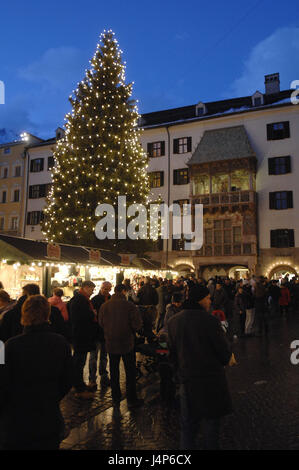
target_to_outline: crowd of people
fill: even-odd
[[[126,377],[126,397],[129,408],[142,406],[143,402],[136,394],[136,341],[141,338],[149,345],[161,341],[169,346],[169,359],[173,372],[172,378],[180,387],[181,433],[181,449],[194,449],[197,428],[202,422],[206,448],[219,448],[220,417],[232,411],[230,396],[225,376],[225,367],[232,360],[234,339],[269,334],[269,318],[288,315],[290,307],[297,311],[299,303],[299,280],[286,278],[279,281],[254,276],[249,279],[239,280],[216,278],[208,280],[182,277],[175,280],[145,277],[140,279],[137,288],[127,280],[113,288],[110,282],[103,282],[98,293],[94,293],[95,285],[90,281],[85,281],[66,304],[63,300],[63,289],[55,288],[50,298],[41,295],[37,284],[25,284],[19,300],[12,300],[4,288],[0,288],[0,339],[5,345],[5,364],[0,367],[0,419],[4,449],[57,449],[63,435],[63,421],[59,406],[60,402],[73,386],[76,398],[92,399],[97,388],[111,387],[113,406],[119,408],[121,399],[120,378],[120,359],[123,361]],[[84,367],[88,367],[88,384],[84,379]]]

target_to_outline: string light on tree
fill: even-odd
[[[48,241],[82,244],[96,246],[98,242],[93,231],[96,224],[95,209],[98,204],[105,202],[117,207],[117,195],[126,195],[128,205],[135,202],[143,204],[148,203],[149,184],[146,170],[147,158],[139,142],[140,131],[137,126],[139,116],[136,103],[132,99],[132,83],[125,84],[125,67],[117,41],[113,32],[109,30],[102,33],[94,55],[90,62],[90,69],[85,70],[85,75],[69,98],[73,110],[65,116],[65,137],[58,141],[54,155],[56,165],[53,172],[53,185],[47,200],[43,230]],[[105,247],[112,248],[115,244],[114,240],[105,242]],[[120,251],[119,243],[116,248]]]

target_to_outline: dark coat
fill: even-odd
[[[114,294],[109,301],[102,304],[99,314],[99,322],[104,331],[106,351],[111,354],[126,354],[134,349],[135,341],[135,332],[141,330],[142,326],[142,321],[141,316],[136,306],[131,302],[126,300],[125,296],[121,294]]]
[[[95,350],[97,341],[101,340],[95,312],[91,308],[88,299],[82,294],[79,293],[74,296],[70,305],[71,322],[72,330],[72,338],[74,350],[80,352],[89,352]]]
[[[158,295],[156,289],[148,284],[146,284],[138,291],[137,296],[139,300],[139,305],[157,305],[158,303]]]
[[[215,289],[212,301],[212,305],[214,310],[221,310],[226,311],[226,310],[228,303],[228,297],[225,290],[224,291],[223,287],[220,289]]]
[[[62,426],[63,422],[59,407],[59,402],[68,392],[72,385],[72,360],[70,346],[62,336],[52,333],[48,324],[25,327],[24,333],[9,340],[5,345],[5,365],[0,366],[0,414],[3,426],[5,447],[13,445],[17,448],[32,447],[35,443],[38,449],[38,443],[61,437]]]
[[[168,297],[168,290],[166,286],[160,285],[156,290],[156,291],[158,295],[158,299],[157,310],[159,314],[164,314],[166,309]]]
[[[247,303],[246,304],[247,298],[246,300],[246,295],[244,294],[237,293],[235,297],[234,304],[235,308],[237,313],[240,313],[240,311],[245,312]]]
[[[199,307],[195,306],[191,309],[181,311],[170,319],[168,323],[168,341],[170,353],[170,359],[173,363],[180,383],[190,384],[191,394],[195,394],[192,399],[194,403],[196,414],[198,418],[204,417],[209,418],[219,417],[230,413],[232,409],[231,400],[226,379],[224,367],[229,362],[232,352],[224,332],[218,319]]]

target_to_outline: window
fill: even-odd
[[[150,181],[150,186],[151,188],[155,188],[162,187],[164,184],[164,172],[151,172],[153,173],[149,173]]]
[[[270,241],[271,247],[285,248],[286,247],[294,247],[294,230],[292,229],[279,229],[275,230],[271,230],[270,233]]]
[[[4,217],[0,217],[0,230],[4,230],[5,218]]]
[[[39,172],[43,171],[44,167],[44,159],[42,158],[38,158],[40,159],[35,159],[31,160],[30,165],[30,172]]]
[[[15,172],[14,176],[16,177],[20,177],[21,175],[21,166],[16,166],[15,168]]]
[[[261,106],[262,104],[262,99],[261,97],[257,97],[255,98],[254,99],[254,106]]]
[[[46,197],[47,189],[47,185],[45,184],[41,184],[43,185],[33,185],[29,187],[29,197],[30,199],[34,199],[39,198]]]
[[[228,192],[228,174],[217,174],[212,176],[212,191],[213,193],[217,193]]]
[[[8,192],[4,191],[2,193],[2,198],[1,202],[4,203],[6,203],[7,193]]]
[[[233,227],[233,242],[236,243],[241,242],[241,227]]]
[[[8,178],[8,168],[3,168],[3,177],[4,179]]]
[[[183,154],[189,152],[191,152],[192,146],[192,141],[191,137],[184,137],[182,138],[174,139],[173,142],[173,153],[176,154]]]
[[[272,209],[281,210],[291,208],[293,208],[293,192],[291,191],[283,191],[279,192],[270,192],[269,195],[269,208]]]
[[[153,158],[156,157],[164,156],[165,154],[165,142],[163,141],[159,141],[157,142],[148,143],[147,145],[147,148],[148,156]]]
[[[187,169],[179,169],[173,171],[173,184],[175,185],[179,185],[188,184],[189,182],[189,170]]]
[[[268,171],[269,175],[276,175],[290,173],[291,171],[291,161],[290,156],[280,156],[282,157],[278,157],[268,158]]]
[[[285,121],[285,122],[272,123],[267,125],[267,140],[276,140],[288,138],[290,137],[290,134],[289,121]]]
[[[42,216],[44,215],[42,211],[33,211],[27,213],[27,225],[37,225],[42,221],[44,217]]]
[[[196,175],[192,182],[193,182],[193,195],[200,195],[209,194],[210,192],[210,179],[209,175],[202,174],[204,175]]]
[[[54,157],[53,156],[49,156],[51,157],[48,157],[48,170],[50,170],[54,167],[55,163]]]
[[[249,190],[249,174],[247,170],[241,169],[240,170],[236,170],[232,171],[231,176],[231,191],[240,191]]]
[[[4,147],[3,153],[6,154],[10,154],[11,152],[11,148],[10,147],[6,147],[5,149]]]
[[[13,202],[19,202],[20,200],[20,191],[21,190],[18,189],[14,190],[13,197]]]
[[[17,230],[18,228],[18,217],[12,217],[11,220],[11,224],[10,229],[13,230]]]

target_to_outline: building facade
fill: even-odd
[[[22,228],[24,223],[24,219],[26,199],[26,169],[25,146],[43,141],[42,140],[30,134],[26,134],[25,140],[16,141],[0,145],[0,232],[3,234],[8,234],[16,236],[23,236]]]
[[[299,274],[299,227],[296,215],[299,207],[299,197],[296,182],[299,176],[299,108],[290,101],[291,90],[280,91],[279,74],[265,75],[265,92],[256,91],[252,96],[208,103],[201,102],[196,105],[146,114],[142,116],[140,124],[144,130],[142,137],[143,148],[148,153],[152,200],[160,199],[170,205],[174,202],[203,204],[204,236],[202,249],[193,252],[184,250],[184,240],[164,240],[163,253],[152,253],[152,257],[163,257],[164,262],[183,272],[193,271],[207,279],[216,275],[227,275],[237,277],[253,274],[278,277],[282,274]]]

